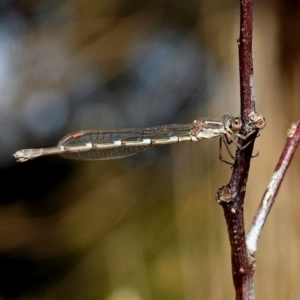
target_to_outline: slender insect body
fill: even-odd
[[[239,145],[234,139],[237,137],[243,137],[239,133],[241,126],[241,122],[240,118],[225,115],[219,120],[204,118],[197,119],[192,124],[172,124],[140,129],[138,128],[132,128],[116,130],[92,130],[80,131],[69,134],[60,140],[57,147],[34,149],[26,149],[15,152],[14,156],[18,162],[22,162],[42,156],[57,154],[67,159],[88,160],[103,160],[120,158],[133,155],[160,145],[171,144],[181,142],[199,141],[205,139],[220,138],[225,144],[228,151],[228,146],[233,140],[238,147]],[[252,117],[253,120],[262,119]]]

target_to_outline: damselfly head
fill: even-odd
[[[231,121],[230,128],[234,133],[238,132],[241,128],[242,124],[242,122],[240,118],[241,117],[231,117]]]
[[[241,128],[242,124],[241,119],[240,117],[236,117],[227,115],[224,115],[222,118],[223,123],[226,130],[231,132],[234,133],[238,133]]]

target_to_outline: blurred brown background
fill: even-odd
[[[160,147],[131,158],[113,161],[83,162],[66,161],[59,157],[47,157],[20,164],[15,163],[12,154],[19,149],[53,146],[67,133],[81,129],[143,127],[173,123],[188,123],[201,116],[220,117],[224,114],[239,114],[238,56],[236,40],[239,34],[239,6],[237,1],[104,0],[100,1],[7,0],[0,3],[0,131],[1,138],[0,173],[1,178],[0,235],[0,294],[3,299],[103,299],[107,300],[214,299],[234,299],[230,265],[230,249],[222,210],[214,200],[215,191],[230,179],[230,167],[218,161],[218,140]],[[267,125],[254,147],[261,153],[252,162],[245,207],[248,228],[273,171],[285,141],[287,130],[300,116],[300,1],[265,1],[255,3],[254,28],[254,61],[257,108],[266,117]],[[300,229],[299,150],[288,172],[261,238],[257,256],[256,287],[257,299],[298,299],[300,292]]]

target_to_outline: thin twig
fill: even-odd
[[[247,240],[246,241],[249,251],[252,256],[255,256],[258,240],[260,236],[268,215],[274,202],[283,179],[292,159],[300,140],[300,118],[297,123],[298,124],[293,124],[291,128],[288,132],[288,137],[284,148],[274,172],[270,182],[266,190],[262,199],[258,210],[251,227],[247,236]]]
[[[230,182],[219,190],[216,197],[218,202],[222,205],[227,224],[231,248],[232,268],[233,281],[235,287],[237,300],[254,299],[254,286],[253,277],[254,271],[252,259],[248,251],[245,239],[244,214],[243,210],[245,193],[254,141],[254,140],[243,150],[237,150],[232,175]],[[253,65],[252,54],[253,0],[241,0],[240,36],[238,41],[239,49],[240,92],[241,94],[241,116],[243,124],[241,131],[244,135],[249,134],[247,126],[249,123],[251,112],[255,111],[255,100],[253,86]],[[248,141],[239,141],[244,146]]]

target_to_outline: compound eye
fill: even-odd
[[[231,125],[232,126],[231,130],[232,128],[232,131],[237,132],[235,131],[239,131],[242,125],[241,119],[237,117],[235,118],[234,118]]]

